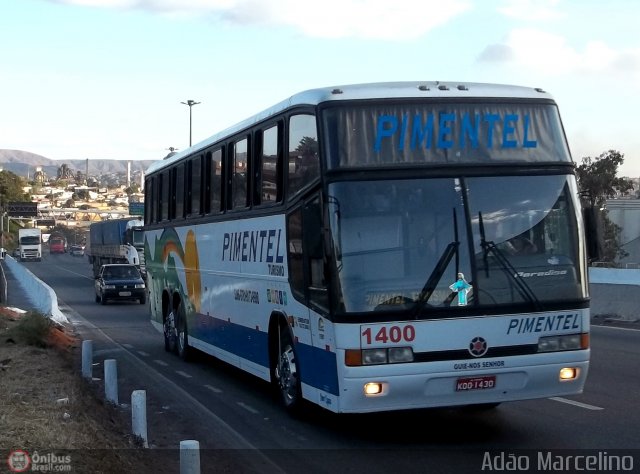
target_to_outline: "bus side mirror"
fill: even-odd
[[[322,223],[319,203],[317,199],[312,202],[305,205],[303,209],[303,233],[305,253],[312,259],[323,259],[323,249],[322,244],[323,240],[322,229]]]
[[[589,262],[601,260],[603,253],[603,228],[604,228],[602,211],[594,206],[588,206],[582,208],[585,231],[586,245],[587,255]]]

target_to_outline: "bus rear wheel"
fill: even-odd
[[[274,371],[274,380],[282,402],[287,411],[294,413],[298,412],[302,403],[301,385],[297,361],[296,353],[289,330],[285,327],[280,330],[280,338],[278,346],[278,355]]]
[[[177,335],[174,312],[172,310],[166,317],[163,324],[164,341],[165,351],[170,352],[176,352],[176,347]]]
[[[177,310],[177,319],[176,323],[177,337],[177,353],[179,357],[185,361],[189,359],[190,355],[190,349],[188,343],[188,336],[186,316],[183,303],[180,303]]]

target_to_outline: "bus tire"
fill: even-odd
[[[175,323],[175,318],[174,313],[175,312],[171,311],[164,320],[163,325],[164,343],[165,351],[170,352],[176,352],[176,347],[177,335]]]
[[[177,339],[177,353],[179,357],[185,361],[189,360],[191,353],[191,351],[189,347],[188,338],[187,324],[185,310],[182,301],[177,308],[177,319],[176,323]]]
[[[293,414],[298,414],[303,401],[302,396],[300,376],[297,361],[297,356],[290,333],[287,327],[283,326],[280,330],[280,334],[279,343],[276,347],[277,351],[277,357],[274,369],[274,375],[273,379],[281,400],[286,410]]]

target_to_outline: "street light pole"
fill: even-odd
[[[185,102],[181,102],[181,103],[189,106],[189,145],[191,148],[192,142],[192,108],[195,104],[196,105],[201,103],[193,100],[188,100]]]

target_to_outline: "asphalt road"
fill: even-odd
[[[612,456],[630,456],[636,470],[640,469],[640,417],[637,374],[640,363],[640,327],[591,326],[592,355],[589,375],[584,394],[569,398],[547,399],[504,404],[492,411],[479,412],[466,409],[439,409],[363,415],[336,415],[312,408],[304,419],[293,419],[281,409],[266,383],[203,355],[188,364],[165,352],[161,335],[149,323],[148,306],[135,303],[116,303],[103,306],[95,303],[90,266],[84,258],[67,255],[46,255],[42,262],[25,264],[32,272],[55,290],[59,305],[84,338],[94,340],[94,378],[102,378],[102,364],[105,359],[117,359],[120,403],[126,411],[132,390],[146,389],[150,445],[156,448],[175,448],[183,439],[197,439],[203,450],[203,472],[216,472],[206,459],[223,453],[238,460],[242,472],[334,473],[339,472],[453,472],[460,473],[496,470],[501,459],[529,460],[529,469],[558,455],[556,467],[572,467],[561,464],[572,454],[599,456],[600,463],[610,461]]]

